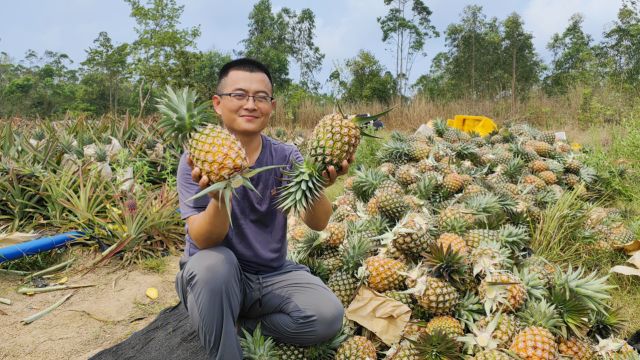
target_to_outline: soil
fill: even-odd
[[[30,296],[19,294],[16,290],[24,284],[22,277],[0,274],[0,297],[11,299],[12,305],[0,304],[0,359],[86,359],[100,351],[122,341],[151,322],[162,309],[177,304],[178,299],[174,286],[175,276],[178,270],[178,256],[165,257],[166,268],[159,273],[145,270],[138,266],[124,267],[116,261],[99,267],[84,276],[78,270],[91,262],[90,255],[85,254],[85,264],[76,262],[67,274],[68,280],[67,284],[93,284],[97,286],[72,290],[65,290],[39,294]],[[28,325],[23,324],[21,320],[50,306],[70,292],[74,293],[65,303],[44,317]],[[152,300],[144,294],[150,286],[158,289],[159,295],[157,299]]]

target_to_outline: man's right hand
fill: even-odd
[[[189,154],[187,156],[187,161],[188,165],[192,168],[191,175],[194,182],[198,183],[199,187],[203,190],[210,186],[210,181],[207,175],[202,175],[201,169],[199,167],[195,167],[194,163]],[[218,191],[208,192],[209,197],[217,200],[219,199],[219,195]]]

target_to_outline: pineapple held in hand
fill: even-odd
[[[320,195],[326,183],[322,173],[331,165],[339,171],[343,162],[353,157],[360,142],[362,136],[372,136],[365,133],[362,128],[366,122],[383,115],[391,110],[388,110],[379,114],[368,116],[345,116],[341,113],[336,113],[324,116],[315,127],[309,141],[308,156],[304,162],[295,164],[291,171],[285,171],[285,175],[289,180],[287,184],[280,189],[277,202],[280,209],[286,212],[292,210],[296,213],[304,212]]]
[[[246,186],[255,191],[249,180],[250,177],[262,171],[279,166],[271,166],[250,170],[246,152],[239,140],[227,130],[220,126],[212,124],[208,121],[207,112],[208,102],[196,104],[197,95],[195,91],[185,88],[176,93],[168,86],[162,97],[158,99],[157,108],[163,116],[158,125],[175,145],[184,147],[189,153],[195,167],[199,168],[203,176],[207,176],[212,185],[202,191],[188,200],[193,200],[213,191],[218,191],[219,199],[224,199],[230,218],[230,199],[234,188]]]

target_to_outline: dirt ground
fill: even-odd
[[[22,277],[0,274],[0,297],[11,299],[12,305],[0,304],[0,359],[86,359],[103,349],[107,348],[123,340],[152,321],[161,310],[179,302],[174,286],[174,281],[178,268],[178,256],[170,256],[163,259],[166,266],[160,273],[144,270],[140,267],[122,268],[115,262],[98,268],[86,275],[68,274],[68,284],[95,284],[95,287],[58,291],[29,296],[20,294],[16,291],[23,284]],[[24,325],[21,320],[50,306],[70,292],[74,292],[73,296],[50,314],[28,325]],[[158,288],[159,294],[157,299],[151,300],[144,293],[150,287]],[[72,269],[77,269],[82,265],[76,263]]]

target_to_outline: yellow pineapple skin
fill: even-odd
[[[328,235],[326,242],[327,245],[333,247],[337,247],[341,245],[346,237],[347,229],[345,224],[340,222],[330,222],[325,229]]]
[[[340,345],[337,351],[335,359],[338,360],[364,360],[369,359],[373,360],[377,359],[376,349],[372,342],[363,336],[353,336]]]
[[[453,317],[444,315],[446,316],[437,316],[433,318],[428,322],[426,326],[425,331],[430,334],[440,330],[450,337],[455,339],[459,336],[464,336],[464,329],[460,321]]]
[[[568,339],[562,339],[559,343],[559,354],[575,360],[587,360],[595,358],[595,352],[590,344],[575,337],[571,337]]]
[[[433,277],[428,277],[426,280],[426,288],[424,293],[419,296],[415,296],[418,303],[429,312],[435,315],[446,315],[452,312],[459,301],[459,295],[455,288],[448,283],[440,279]]]
[[[227,130],[217,125],[210,124],[192,135],[188,143],[188,150],[195,166],[201,169],[203,176],[207,176],[212,184],[229,179],[234,175],[242,172],[249,167],[248,159],[246,153],[239,140]]]
[[[558,346],[552,333],[548,330],[544,328],[535,326],[531,326],[526,328],[516,335],[509,350],[513,352],[524,360],[555,360],[559,358]]]
[[[370,288],[376,291],[381,292],[398,289],[404,282],[406,276],[399,273],[402,272],[406,272],[406,265],[402,262],[398,260],[379,256],[373,256],[365,260],[365,265],[369,274],[368,279],[368,283]]]
[[[466,243],[464,239],[458,235],[451,233],[444,233],[439,236],[437,240],[437,244],[446,250],[450,246],[453,251],[458,253],[463,256],[468,254],[468,248]]]
[[[331,165],[339,168],[344,160],[349,159],[355,152],[361,138],[360,131],[356,124],[352,121],[343,117],[341,114],[330,114],[323,117],[316,126],[313,131],[309,145],[309,153],[310,157],[314,162],[327,165]]]

